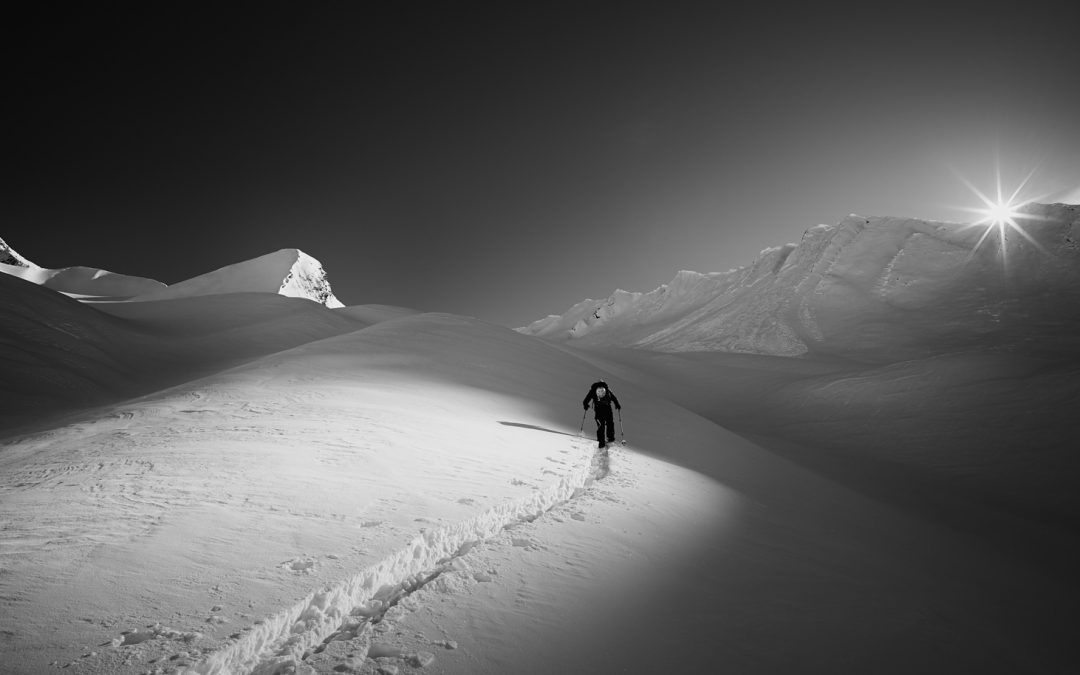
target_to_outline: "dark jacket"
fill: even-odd
[[[592,384],[589,392],[583,401],[583,405],[584,409],[588,409],[590,402],[595,402],[595,411],[598,416],[602,414],[610,416],[612,406],[621,410],[621,405],[609,386],[603,381],[599,381]],[[602,397],[598,397],[596,389],[600,387],[606,388],[606,394]]]

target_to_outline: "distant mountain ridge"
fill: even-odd
[[[0,238],[0,271],[86,302],[115,301],[145,301],[230,293],[263,292],[308,299],[330,308],[339,308],[344,306],[334,295],[325,270],[318,260],[298,249],[284,249],[249,260],[231,265],[170,285],[151,279],[124,275],[90,267],[72,267],[53,270],[41,267],[21,255]]]
[[[150,292],[165,287],[163,283],[147,278],[117,274],[109,271],[91,267],[79,266],[56,269],[43,268],[24,257],[9,246],[4,240],[0,238],[0,272],[21,278],[32,283],[78,298],[104,298],[129,297],[137,294]]]
[[[849,216],[836,225],[818,225],[807,230],[799,243],[765,249],[751,265],[724,273],[702,274],[682,270],[672,282],[645,294],[618,290],[607,299],[580,302],[561,315],[553,315],[517,330],[522,333],[584,346],[641,348],[658,351],[722,351],[794,356],[817,352],[880,360],[914,357],[966,346],[1019,346],[1029,334],[1059,336],[1030,347],[1037,349],[1062,348],[1070,331],[1080,326],[1080,207],[1062,204],[1029,204],[1020,223],[1037,246],[1015,232],[1008,232],[1004,263],[995,232],[976,248],[984,227],[904,218]]]

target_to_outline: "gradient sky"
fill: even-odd
[[[835,223],[851,212],[966,221],[978,201],[952,171],[991,192],[997,157],[1008,187],[1037,169],[1024,196],[1046,195],[1044,201],[1080,201],[1080,53],[1077,9],[1043,9],[1038,1],[1003,7],[937,2],[923,10],[905,3],[806,4],[793,10],[771,2],[734,10],[718,3],[633,5],[635,9],[587,9],[584,3],[507,3],[499,10],[400,3],[410,9],[387,10],[384,3],[255,3],[243,10],[179,3],[136,13],[48,10],[7,25],[1,238],[43,267],[86,265],[173,282],[285,247],[300,248],[324,262],[336,294],[346,304],[381,303],[465,314],[516,327],[618,288],[648,292],[682,270],[722,271],[750,263],[762,248],[795,240],[817,223]]]

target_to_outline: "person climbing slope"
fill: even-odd
[[[613,443],[615,439],[615,428],[612,407],[621,411],[621,405],[618,400],[605,381],[601,380],[592,384],[589,392],[583,401],[584,410],[588,410],[590,403],[594,403],[594,413],[597,427],[598,448],[605,448],[607,443]]]

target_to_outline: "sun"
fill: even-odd
[[[1020,194],[1035,173],[1034,168],[1007,198],[1003,196],[1000,166],[996,169],[996,198],[989,197],[967,180],[958,174],[959,179],[983,202],[983,207],[962,209],[981,215],[980,219],[963,226],[965,228],[983,227],[983,232],[970,253],[973,257],[983,243],[996,233],[1003,265],[1007,259],[1007,250],[1009,235],[1015,233],[1032,244],[1037,249],[1045,253],[1044,247],[1035,240],[1025,228],[1023,221],[1044,220],[1041,216],[1025,212],[1024,207],[1039,198],[1020,200]]]
[[[1013,228],[1020,230],[1019,226],[1016,222],[1016,219],[1022,217],[1022,213],[1015,211],[1012,204],[1008,202],[997,202],[984,209],[985,217],[983,219],[996,226],[1002,226],[1007,225]]]
[[[1006,255],[1007,240],[1009,232],[1015,232],[1029,241],[1038,248],[1042,248],[1040,244],[1026,231],[1019,221],[1029,216],[1019,209],[1028,202],[1015,203],[1011,200],[1003,200],[999,197],[997,201],[993,201],[984,198],[986,207],[972,210],[983,215],[981,219],[964,226],[968,228],[982,226],[985,230],[973,249],[973,254],[992,233],[996,233],[1003,259]]]

